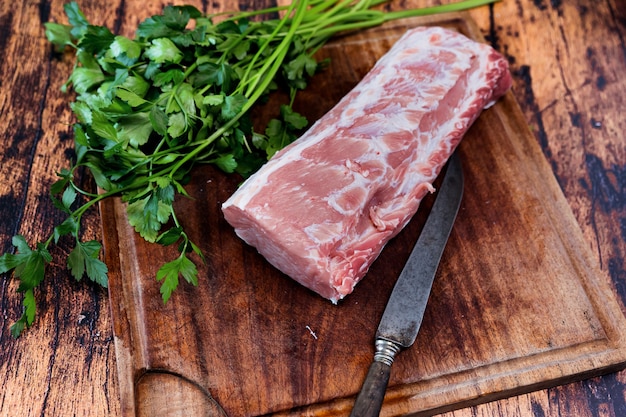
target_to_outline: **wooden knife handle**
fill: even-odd
[[[388,383],[390,375],[391,366],[385,363],[378,361],[373,361],[370,367],[366,378],[362,388],[357,398],[353,409],[349,417],[378,417],[380,412]]]

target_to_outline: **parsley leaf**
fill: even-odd
[[[156,132],[160,135],[164,135],[166,133],[167,129],[169,123],[167,114],[163,110],[163,109],[157,106],[153,106],[150,111],[149,118],[153,128],[155,132]]]
[[[93,87],[100,84],[105,81],[105,77],[100,68],[95,68],[79,67],[74,70],[70,79],[73,84],[73,87],[76,92],[80,94],[85,94]]]
[[[123,141],[128,142],[131,146],[136,148],[147,143],[153,130],[153,126],[150,118],[150,114],[146,112],[138,112],[120,118],[117,124],[118,134],[118,138]]]
[[[171,137],[176,138],[184,134],[187,129],[187,120],[182,112],[178,112],[173,114],[169,115],[167,132]]]
[[[145,52],[146,56],[157,64],[166,63],[179,63],[183,57],[182,53],[170,39],[166,38],[158,38],[152,40],[152,44]]]
[[[281,108],[281,116],[282,120],[274,119],[269,122],[265,132],[266,136],[264,141],[257,139],[257,143],[260,143],[261,148],[266,151],[268,158],[270,158],[279,150],[283,148],[297,139],[300,132],[309,122],[302,116],[289,107],[283,105]]]
[[[130,66],[134,64],[140,57],[141,53],[141,45],[134,41],[123,36],[115,36],[114,41],[110,45],[110,50],[111,54],[119,60],[125,65]]]
[[[163,281],[160,290],[164,302],[168,301],[173,291],[178,287],[179,281],[179,274],[188,282],[197,287],[197,276],[198,272],[195,265],[183,252],[179,257],[172,261],[168,262],[161,266],[156,275],[157,281]]]
[[[73,37],[71,33],[72,26],[67,25],[48,22],[44,24],[45,28],[45,34],[48,40],[55,45],[57,51],[61,51],[67,46],[73,45]]]
[[[13,260],[8,260],[7,264],[15,263],[14,270],[14,275],[20,279],[20,285],[18,291],[25,291],[35,287],[44,279],[45,265],[50,262],[52,258],[45,245],[38,244],[36,250],[31,250],[23,236],[18,235],[13,238],[13,245],[18,249],[19,253],[12,256]],[[6,254],[7,257],[11,256],[10,254]]]
[[[88,25],[78,45],[79,48],[88,53],[98,55],[103,55],[104,53],[114,41],[115,37],[108,28],[97,26]]]
[[[238,163],[234,156],[231,154],[226,154],[215,158],[212,162],[222,170],[227,173],[233,173],[237,169]]]
[[[70,216],[63,222],[59,225],[55,226],[53,234],[55,243],[57,243],[61,236],[70,235],[78,236],[79,224],[73,216]]]
[[[31,289],[24,292],[23,299],[24,312],[20,318],[10,327],[11,335],[15,338],[19,337],[25,328],[33,323],[36,313],[36,302],[34,297],[34,293],[32,289]]]
[[[301,54],[294,59],[289,62],[285,65],[285,69],[288,80],[295,81],[301,80],[304,82],[304,75],[313,76],[318,66],[317,61],[310,56],[306,54]]]
[[[156,242],[165,246],[171,245],[177,242],[182,237],[183,233],[183,229],[180,227],[175,227],[168,230],[159,236]]]
[[[232,119],[240,113],[248,100],[246,97],[241,94],[235,94],[237,95],[226,96],[222,105],[221,116],[226,120]]]
[[[38,244],[35,250],[31,249],[25,239],[22,235],[17,235],[13,237],[12,242],[16,248],[18,253],[14,254],[6,253],[0,257],[0,273],[5,273],[12,270],[14,271],[14,276],[19,279],[20,283],[17,291],[23,293],[23,303],[25,310],[21,317],[11,328],[11,332],[14,337],[18,337],[25,327],[30,326],[34,320],[36,309],[36,303],[34,297],[33,289],[41,283],[44,279],[45,267],[52,259],[45,244]]]
[[[149,242],[153,242],[157,239],[158,233],[162,225],[167,222],[170,216],[172,209],[171,205],[166,204],[162,201],[152,192],[150,195],[142,199],[136,201],[128,205],[127,209],[128,221],[143,238]]]
[[[86,273],[88,278],[104,287],[108,287],[107,267],[98,257],[102,245],[97,241],[93,241],[83,242],[77,241],[75,247],[70,253],[67,260],[68,268],[75,279],[79,282]]]
[[[89,25],[88,21],[76,2],[70,2],[63,6],[69,22],[72,27],[71,33],[74,38],[78,38],[85,33]]]

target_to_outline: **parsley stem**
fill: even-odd
[[[254,89],[250,87],[246,91],[250,96],[238,114],[218,129],[210,136],[192,150],[175,165],[171,169],[168,177],[173,178],[174,175],[183,165],[192,160],[208,146],[220,137],[239,121],[241,117],[248,112],[251,108],[262,96],[280,68],[289,49],[293,37],[306,12],[308,0],[293,1],[289,11],[296,10],[290,27],[286,35],[263,66],[258,72],[264,76],[260,77],[253,85]]]
[[[386,12],[384,18],[384,22],[405,18],[420,16],[424,16],[433,14],[444,13],[467,10],[473,8],[490,4],[500,0],[465,0],[459,2],[442,5],[428,7],[410,10],[394,11]]]
[[[244,95],[248,97],[258,84],[260,80],[261,76],[263,76],[266,65],[276,59],[276,52],[280,53],[280,45],[274,52],[266,62],[266,63],[252,78],[250,75],[255,63],[260,59],[272,41],[286,24],[290,18],[289,17],[298,4],[298,1],[293,1],[288,9],[285,17],[281,19],[272,33],[265,41],[254,56],[243,77],[240,83],[240,88],[248,87]],[[305,6],[300,9],[306,9],[306,4]]]
[[[278,5],[278,6],[246,11],[228,11],[211,14],[209,17],[211,18],[225,16],[230,16],[222,21],[236,21],[253,17],[267,15],[284,12],[289,9],[292,5]],[[334,4],[337,0],[309,0],[309,6],[316,6],[319,4]],[[313,8],[309,9],[313,11]]]
[[[336,10],[332,9],[332,13],[324,15],[322,20],[312,20],[310,24],[303,24],[297,33],[302,34],[310,34],[316,38],[325,40],[338,33],[358,30],[376,26],[386,22],[406,18],[441,13],[466,10],[472,8],[493,3],[498,0],[466,0],[449,4],[416,9],[386,12],[378,10],[369,10],[364,7],[369,2],[361,2],[351,11],[344,15],[335,15]],[[357,6],[362,3],[364,5],[363,9]],[[382,1],[377,1],[376,4],[385,3]]]

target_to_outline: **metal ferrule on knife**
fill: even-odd
[[[375,340],[375,346],[376,350],[374,356],[374,361],[381,362],[391,367],[396,355],[402,348],[400,345],[392,341],[385,339],[380,338]]]

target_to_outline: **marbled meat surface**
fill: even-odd
[[[263,167],[243,184],[222,206],[224,216],[243,240],[254,247],[274,266],[298,282],[335,303],[351,292],[390,239],[404,227],[415,213],[423,197],[434,190],[432,183],[468,129],[484,108],[491,105],[511,87],[507,61],[490,46],[476,42],[456,32],[437,27],[420,27],[408,31],[374,67],[352,91],[295,142],[278,153]]]

